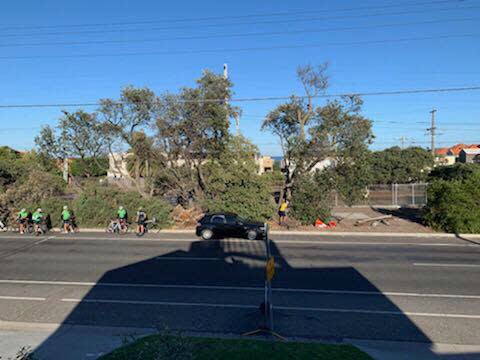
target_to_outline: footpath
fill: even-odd
[[[0,320],[0,355],[3,359],[14,358],[20,348],[27,347],[34,349],[40,346],[41,351],[35,353],[35,359],[41,360],[62,359],[67,352],[69,360],[94,360],[124,344],[126,340],[131,340],[156,333],[157,329],[147,328],[104,327],[76,325],[65,326],[65,324],[4,322]],[[439,344],[386,341],[380,341],[349,339],[343,339],[342,343],[354,345],[377,360],[425,360],[444,359],[453,360],[478,359],[480,351],[480,346],[474,345]],[[193,336],[231,338],[242,338],[241,336],[229,334],[192,333],[187,331],[184,336]],[[300,337],[289,340],[304,341]],[[318,340],[323,343],[332,343],[328,341]],[[50,336],[55,332],[55,340]],[[49,343],[56,344],[49,347]]]

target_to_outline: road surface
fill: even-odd
[[[0,238],[0,322],[73,324],[115,327],[160,327],[167,325],[172,328],[194,332],[240,334],[263,325],[259,306],[263,299],[265,247],[262,241],[234,240],[201,241],[191,234],[163,233],[137,239],[134,235],[115,236],[96,233],[68,235],[54,234],[42,237],[32,237],[1,233]],[[274,325],[277,332],[285,336],[337,341],[348,339],[385,340],[480,345],[480,245],[458,238],[412,237],[390,237],[290,235],[272,235],[272,252],[276,260],[276,272],[273,284]]]

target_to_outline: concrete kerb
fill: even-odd
[[[405,237],[428,238],[455,238],[480,239],[480,234],[463,234],[441,233],[408,233],[386,232],[336,232],[320,231],[272,230],[269,234],[276,235],[302,235],[326,237],[324,236],[339,237],[353,236],[360,237],[393,237],[398,238]],[[166,230],[161,230],[159,234],[190,234],[195,236],[195,229],[164,229]],[[105,233],[105,229],[99,228],[81,228],[80,233]],[[60,229],[54,229],[53,232],[60,232]]]

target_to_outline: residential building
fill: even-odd
[[[258,172],[260,176],[261,175],[268,172],[273,172],[274,160],[269,156],[256,156],[254,161],[258,164],[259,168]]]
[[[121,152],[114,153],[110,153],[108,156],[109,160],[109,168],[107,172],[107,179],[130,179],[130,174],[128,170],[128,165],[127,161],[128,157],[132,155],[131,153]]]
[[[471,148],[461,149],[459,156],[459,162],[464,163],[475,163],[480,164],[480,148],[475,148],[477,149]]]
[[[455,146],[449,147],[440,148],[435,151],[436,156],[435,161],[437,165],[452,165],[457,162],[461,162],[460,157],[461,153],[464,149],[467,150],[476,150],[480,149],[480,144],[473,144],[469,145],[465,144],[456,144]],[[467,157],[464,158],[467,159]]]
[[[131,178],[130,174],[128,170],[128,157],[132,156],[132,154],[123,152],[117,152],[115,153],[110,153],[108,157],[109,159],[109,168],[107,174],[107,179],[129,179]],[[258,174],[262,174],[273,171],[274,160],[269,156],[255,156],[255,162],[258,166]],[[176,166],[181,166],[186,162],[182,159],[178,159],[176,162]]]

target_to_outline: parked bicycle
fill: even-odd
[[[128,232],[128,223],[117,218],[113,219],[112,219],[105,232],[119,234],[123,234]]]
[[[151,219],[153,220],[146,220],[143,224],[143,231],[137,231],[136,234],[137,236],[141,237],[147,233],[150,227],[154,227],[156,224],[157,223],[155,218]]]

